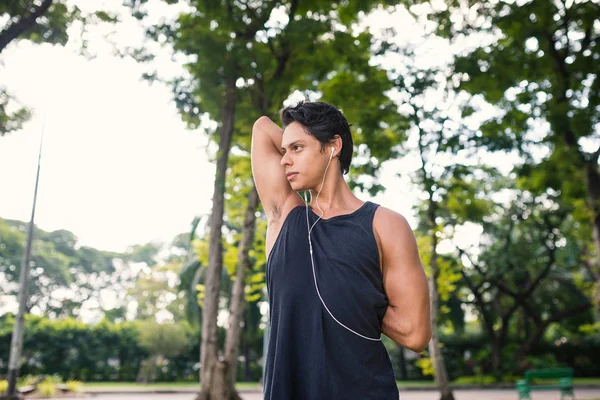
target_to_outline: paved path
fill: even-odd
[[[73,399],[71,400],[194,400],[194,395],[189,393],[149,394],[111,394],[93,395],[87,398]],[[454,390],[455,400],[517,400],[518,398],[515,390]],[[400,391],[400,400],[439,400],[439,393],[436,391]],[[581,400],[600,399],[600,389],[575,389],[575,396],[577,400]],[[556,400],[560,399],[559,391],[551,392],[532,392],[532,400]],[[262,400],[262,393],[258,392],[243,392],[241,397],[245,400]]]

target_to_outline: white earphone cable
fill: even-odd
[[[316,290],[321,302],[325,309],[332,318],[336,322],[341,326],[360,337],[368,340],[375,341],[381,341],[381,338],[373,338],[365,336],[353,330],[342,323],[333,315],[325,303],[321,295],[317,282],[315,269],[315,265],[313,257],[313,253],[311,237],[311,233],[313,229],[317,222],[321,219],[324,214],[324,212],[320,207],[318,203],[318,199],[323,187],[326,174],[329,166],[333,156],[334,150],[332,147],[330,158],[324,173],[321,185],[316,198],[316,204],[317,208],[321,211],[321,214],[314,223],[310,227],[308,212],[309,205],[306,202],[306,214],[308,233],[309,248],[313,274],[314,282]],[[309,189],[309,193],[311,194],[311,203],[312,201],[312,194]]]

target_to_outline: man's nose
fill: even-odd
[[[286,167],[284,166],[291,165],[291,160],[287,154],[286,152],[282,157],[280,162],[281,166]]]

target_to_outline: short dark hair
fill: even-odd
[[[293,122],[297,122],[303,126],[306,132],[321,142],[321,151],[324,151],[327,144],[331,143],[335,135],[339,135],[342,141],[342,149],[340,153],[340,163],[343,174],[346,174],[349,170],[353,154],[353,141],[350,129],[350,125],[341,111],[335,107],[325,102],[315,102],[301,101],[296,105],[291,107],[287,107],[281,111],[281,118],[282,124],[286,127]]]

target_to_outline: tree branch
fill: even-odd
[[[8,44],[24,33],[34,25],[37,19],[47,11],[54,0],[44,0],[40,6],[34,9],[34,11],[29,15],[20,19],[16,22],[8,26],[4,31],[0,33],[0,54],[8,45]]]
[[[565,58],[569,56],[570,50],[570,40],[568,35],[569,31],[570,16],[569,15],[567,6],[565,0],[562,0],[561,2],[563,6],[565,15],[563,22],[563,26],[565,37],[567,42],[565,54]]]
[[[557,312],[547,319],[536,323],[537,328],[535,333],[526,342],[523,346],[528,349],[534,343],[541,339],[546,329],[551,323],[559,321],[571,315],[575,315],[584,311],[591,307],[591,303],[587,302],[574,307],[573,307]]]
[[[576,306],[560,311],[554,314],[542,323],[548,326],[551,322],[556,322],[569,316],[578,314],[586,310],[592,306],[590,302],[586,302]]]
[[[592,41],[593,23],[592,23],[585,28],[584,38],[582,39],[580,52],[582,53],[586,50],[587,50]]]
[[[600,158],[600,146],[593,154],[592,156],[592,160],[591,160],[594,165],[597,164]]]
[[[531,294],[537,287],[540,283],[548,274],[555,261],[555,251],[552,249],[550,252],[550,259],[546,264],[546,265],[543,270],[537,277],[527,290],[523,295],[525,297],[529,297]]]
[[[485,304],[481,295],[475,287],[470,279],[461,267],[460,272],[475,298],[475,303],[478,307],[483,317],[483,321],[490,336],[490,338],[495,338],[495,332],[493,328],[493,324],[492,319],[485,307]]]
[[[288,42],[284,37],[281,43],[281,53],[276,56],[278,63],[277,67],[273,75],[272,79],[275,80],[280,79],[285,69],[287,62],[291,55],[291,49]],[[286,28],[288,31],[293,24],[294,20],[297,10],[299,0],[293,0],[291,4],[289,15],[289,20]]]
[[[267,38],[267,44],[270,50],[272,55],[275,57],[277,57],[276,51],[271,40],[271,38]]]
[[[468,260],[471,264],[477,271],[481,276],[485,278],[486,274],[479,266],[477,262],[476,264],[471,258],[468,253],[466,253],[463,249],[456,246],[456,247],[459,252],[459,256],[463,256],[462,255],[466,256]]]
[[[554,33],[546,33],[546,38],[549,44],[549,49],[553,59],[554,59],[556,65],[564,84],[562,90],[562,96],[560,100],[567,100],[566,93],[568,88],[568,84],[570,75],[566,67],[565,59],[556,48],[556,41],[554,37]]]
[[[562,81],[562,88],[560,88],[560,97],[556,100],[559,102],[568,102],[567,92],[570,87],[570,74],[567,69],[565,58],[556,48],[556,41],[554,37],[554,33],[546,33],[545,37],[548,40],[550,53],[557,67],[559,77]],[[578,142],[572,129],[569,126],[564,132],[566,145],[574,149],[578,149]],[[581,160],[582,157],[581,153],[577,152]]]

